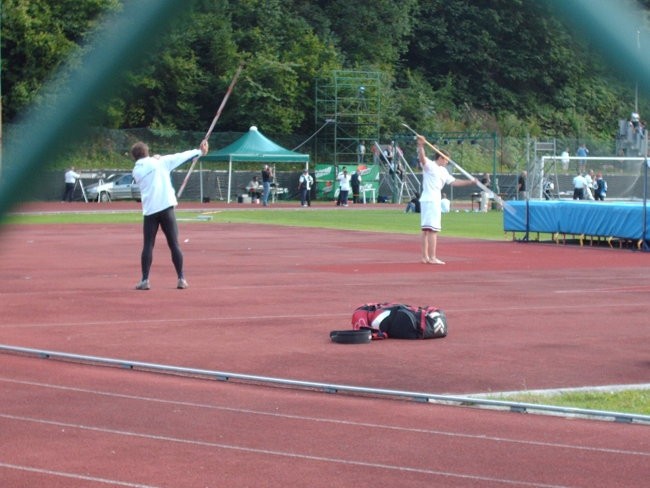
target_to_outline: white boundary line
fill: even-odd
[[[18,380],[0,377],[1,382],[86,394],[115,398],[196,408],[284,419],[333,424],[338,425],[366,427],[372,429],[424,434],[434,436],[452,437],[486,441],[565,449],[581,451],[610,453],[617,454],[650,457],[650,452],[628,450],[561,443],[525,440],[479,434],[473,434],[424,428],[408,427],[357,421],[283,413],[274,410],[268,411],[245,408],[240,408],[197,402],[173,400],[163,398],[119,393],[31,381]]]
[[[43,474],[71,479],[89,481],[96,483],[102,483],[116,486],[120,486],[130,488],[158,488],[157,486],[134,483],[124,482],[111,479],[101,478],[78,474],[71,473],[38,468],[28,466],[12,464],[0,462],[0,468],[19,470],[19,471]]]
[[[451,478],[485,481],[507,485],[536,487],[541,488],[569,488],[562,485],[539,483],[468,474],[464,474],[423,468],[409,467],[364,461],[313,455],[269,449],[248,447],[231,444],[188,439],[177,437],[143,433],[91,426],[80,424],[44,420],[27,417],[8,415],[0,415],[0,417],[11,420],[37,423],[110,434],[197,446],[221,449],[249,453],[320,462],[366,467],[392,471],[416,473]],[[143,485],[123,485],[138,487]]]

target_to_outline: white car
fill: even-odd
[[[139,187],[135,182],[131,173],[119,173],[110,175],[107,179],[100,179],[98,183],[89,186],[85,188],[86,195],[89,201],[109,202],[115,200],[133,200],[140,201],[141,197]]]

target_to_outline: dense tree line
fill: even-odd
[[[607,136],[613,133],[618,119],[628,116],[635,100],[633,81],[603,58],[587,38],[578,34],[554,0],[376,0],[369,2],[340,0],[198,0],[188,3],[188,22],[171,23],[169,33],[136,71],[130,72],[118,95],[98,106],[98,124],[104,127],[202,130],[212,117],[238,64],[245,62],[245,71],[220,122],[220,130],[246,131],[254,113],[255,123],[274,133],[311,133],[314,129],[314,95],[316,79],[329,77],[334,70],[351,69],[379,71],[383,74],[382,133],[391,134],[404,119],[427,131],[458,130],[492,130],[507,135]],[[87,36],[100,26],[105,14],[118,11],[126,0],[2,0],[2,112],[4,122],[17,122],[27,106],[40,101],[44,82],[67,60],[76,60],[85,52]],[[644,91],[640,99],[642,115],[650,112],[650,103]],[[650,10],[650,0],[641,1],[646,12]],[[647,19],[640,19],[646,37]]]

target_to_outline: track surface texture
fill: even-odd
[[[85,355],[303,381],[405,391],[463,395],[501,391],[650,383],[650,327],[646,324],[650,254],[636,251],[550,244],[480,241],[439,236],[439,257],[448,263],[442,266],[420,264],[420,236],[204,222],[178,222],[189,288],[179,291],[163,235],[158,236],[149,292],[133,290],[139,278],[140,225],[6,225],[0,235],[1,303],[0,344]],[[115,486],[144,487],[379,487],[488,487],[511,486],[556,487],[644,487],[650,477],[650,430],[644,425],[489,410],[385,398],[211,380],[0,353],[0,485],[10,487],[60,487]],[[328,337],[332,329],[349,329],[352,310],[363,303],[385,301],[438,306],[449,316],[449,337],[425,341],[387,340],[358,345],[333,344]],[[76,208],[74,203],[42,205],[48,212]]]

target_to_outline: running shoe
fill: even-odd
[[[136,290],[149,290],[150,288],[150,284],[148,279],[147,279],[139,282],[135,287]]]

